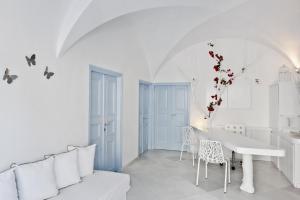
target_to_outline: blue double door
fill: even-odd
[[[189,85],[182,84],[176,85],[155,85],[154,88],[154,146],[153,144],[154,149],[180,150],[182,143],[182,127],[189,125]]]
[[[118,171],[120,160],[119,152],[118,150],[120,147],[120,142],[118,142],[117,127],[118,126],[117,121],[118,116],[117,79],[119,77],[91,70],[90,97],[90,129],[89,144],[97,144],[96,150],[95,161],[95,169],[100,170]]]

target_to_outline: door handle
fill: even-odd
[[[104,125],[104,132],[106,132],[108,123],[105,122]]]
[[[108,120],[103,124],[106,126],[110,124],[113,120]]]

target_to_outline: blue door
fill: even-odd
[[[95,71],[91,71],[90,100],[90,131],[89,144],[97,144],[95,159],[95,169],[102,170],[117,171],[119,167],[118,165],[120,161],[118,160],[120,156],[118,156],[117,145],[121,145],[117,141],[117,117],[118,113],[117,104],[117,77]]]
[[[155,116],[155,120],[154,143],[154,148],[158,149],[179,150],[181,146],[182,142],[182,127],[189,125],[189,85],[185,85],[180,84],[180,85],[154,85]]]
[[[140,83],[139,88],[139,154],[141,154],[148,150],[148,144],[150,129],[150,85],[148,84]]]

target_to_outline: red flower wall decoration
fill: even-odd
[[[217,106],[221,105],[223,100],[221,98],[223,90],[230,85],[232,85],[236,77],[234,72],[229,68],[227,67],[223,67],[222,62],[224,61],[224,57],[221,55],[211,50],[208,52],[210,57],[216,61],[216,63],[213,67],[213,69],[216,74],[216,75],[213,80],[214,82],[214,88],[216,89],[216,93],[211,95],[211,100],[208,105],[207,108],[208,113],[205,118],[209,118],[211,117],[211,113],[215,111]],[[212,48],[215,46],[211,42],[207,44]],[[246,68],[242,68],[242,73],[244,73],[245,69]]]

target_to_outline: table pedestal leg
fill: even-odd
[[[240,185],[240,189],[246,192],[250,193],[254,193],[253,178],[253,168],[252,155],[247,154],[243,154],[243,181],[241,187]]]

